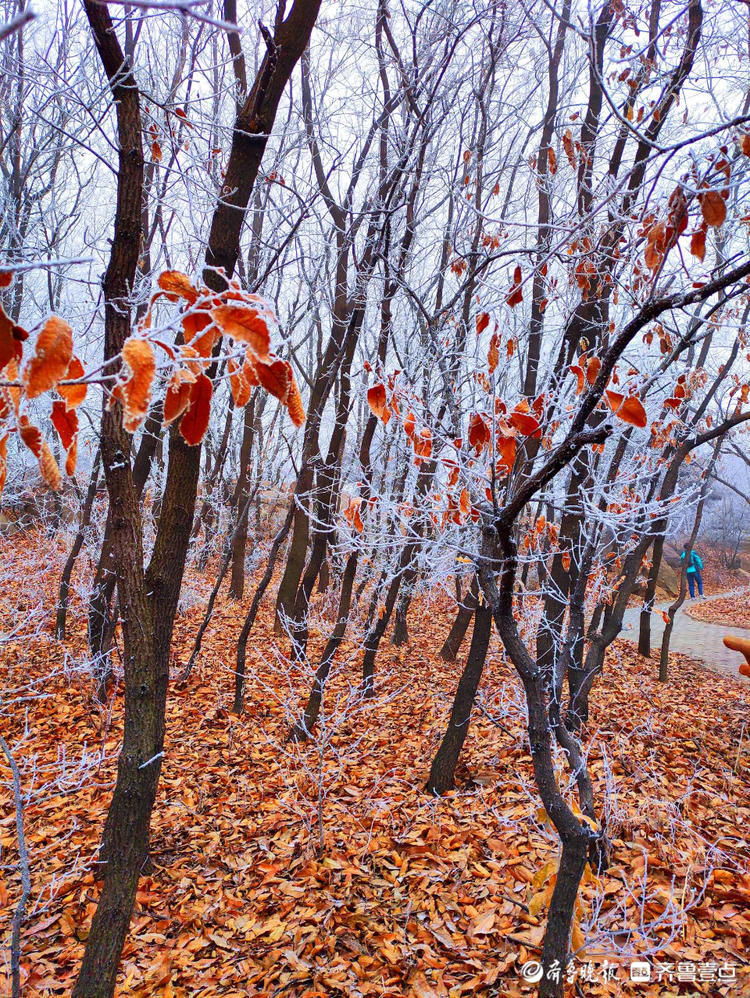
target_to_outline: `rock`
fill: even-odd
[[[675,596],[678,594],[680,584],[679,575],[671,565],[665,560],[662,560],[657,580],[657,585],[670,595]]]

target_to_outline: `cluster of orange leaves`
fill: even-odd
[[[227,359],[231,390],[236,407],[242,408],[248,403],[252,387],[260,385],[286,407],[294,424],[300,427],[305,418],[301,397],[290,363],[272,354],[270,330],[276,326],[275,315],[265,300],[242,290],[237,282],[231,282],[224,292],[217,294],[204,287],[196,287],[185,274],[168,270],[158,277],[158,287],[139,334],[129,338],[123,346],[121,377],[111,393],[110,404],[117,400],[123,404],[125,429],[133,433],[147,416],[156,366],[153,343],[161,347],[176,366],[165,389],[164,420],[167,425],[180,419],[180,433],[189,445],[199,445],[207,431],[214,384],[206,372],[213,362],[214,347],[224,334],[237,345],[239,356]],[[175,347],[154,338],[152,342],[143,335],[150,326],[153,303],[161,297],[184,302],[185,310],[181,320],[185,342]]]
[[[260,297],[244,292],[235,281],[220,295],[195,286],[187,276],[174,270],[161,274],[147,314],[137,334],[126,339],[121,352],[121,369],[108,401],[109,408],[119,401],[123,409],[123,424],[127,432],[134,433],[147,416],[157,369],[154,344],[159,346],[176,366],[165,389],[164,420],[167,425],[179,419],[181,436],[191,445],[199,444],[207,432],[214,384],[206,372],[212,363],[214,347],[224,334],[237,344],[238,356],[227,359],[232,397],[239,408],[248,404],[252,387],[260,385],[286,407],[295,426],[300,426],[306,419],[301,397],[290,363],[272,354],[270,329],[277,327],[273,309]],[[21,439],[37,458],[43,479],[55,491],[61,486],[61,472],[39,428],[30,422],[26,402],[54,391],[51,419],[66,455],[65,471],[71,477],[75,472],[79,426],[77,410],[87,395],[86,372],[73,347],[73,331],[67,322],[52,314],[37,336],[33,354],[24,364],[23,347],[29,333],[11,320],[0,306],[0,456],[0,493],[7,477],[7,445],[10,432],[18,432]],[[148,339],[153,303],[161,297],[186,303],[182,321],[183,343],[174,347],[154,337]],[[12,284],[12,273],[0,272],[0,288]]]
[[[53,390],[58,397],[53,401],[51,419],[66,453],[66,474],[74,474],[77,455],[78,427],[77,409],[86,397],[87,385],[80,380],[85,374],[81,360],[74,354],[72,329],[65,321],[54,315],[47,320],[38,335],[33,353],[24,364],[23,348],[29,334],[25,329],[12,321],[0,306],[0,377],[3,382],[0,386],[0,494],[7,478],[7,443],[11,432],[18,432],[20,438],[37,459],[42,477],[51,488],[58,490],[61,482],[61,472],[47,442],[43,440],[41,430],[29,419],[27,402]],[[13,278],[11,273],[1,272],[0,287],[9,287]]]

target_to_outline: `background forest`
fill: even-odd
[[[746,576],[750,398],[750,6],[730,0],[262,0],[0,0],[0,481],[3,485],[0,578],[0,977],[10,995],[382,995],[747,994],[750,882],[747,721],[749,665],[669,653],[688,589],[683,543],[706,559],[707,593],[733,592],[692,619],[722,621],[747,645]]]

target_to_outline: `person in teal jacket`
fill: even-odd
[[[699,594],[703,598],[702,570],[704,566],[702,560],[695,550],[689,551],[688,546],[684,545],[681,555],[681,561],[688,557],[687,578],[691,600],[695,597],[696,582]]]

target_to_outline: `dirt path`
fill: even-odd
[[[738,627],[732,627],[722,623],[714,624],[697,620],[687,615],[686,608],[692,604],[688,598],[676,615],[669,650],[690,656],[712,671],[731,675],[743,684],[750,685],[750,679],[739,675],[738,669],[744,658],[739,652],[732,651],[723,645],[723,638],[726,634],[750,639],[750,630]],[[659,650],[665,626],[661,613],[671,605],[671,601],[658,604],[652,614],[651,627],[652,650]],[[637,643],[638,637],[640,607],[634,607],[627,610],[624,617],[622,637]],[[733,594],[724,592],[705,597],[707,601]],[[750,601],[750,590],[742,589],[734,592],[746,594]]]

